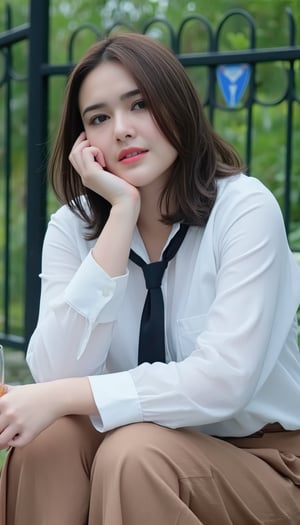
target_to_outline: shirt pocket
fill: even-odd
[[[177,337],[178,359],[179,361],[189,356],[197,347],[197,338],[206,328],[208,315],[204,314],[180,319],[177,320]]]

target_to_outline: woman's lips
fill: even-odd
[[[131,147],[132,148],[128,148],[121,151],[118,157],[118,160],[124,164],[127,164],[135,162],[139,160],[149,151],[141,148],[137,148]]]

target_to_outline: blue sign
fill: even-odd
[[[247,64],[231,64],[229,65],[221,65],[217,67],[217,78],[220,89],[224,98],[226,102],[229,107],[234,107],[238,104],[242,97],[248,84],[250,77],[250,66]]]

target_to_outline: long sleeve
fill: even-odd
[[[27,356],[27,360],[33,376],[37,381],[41,381],[70,376],[77,376],[90,373],[94,374],[103,372],[108,351],[110,346],[114,324],[125,294],[127,282],[127,275],[111,279],[94,260],[91,253],[92,243],[84,240],[85,230],[82,221],[65,206],[52,216],[45,237],[42,258],[42,269],[41,276],[42,282],[40,308],[38,323],[30,341]]]

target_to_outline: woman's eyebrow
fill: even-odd
[[[135,89],[125,93],[120,96],[120,100],[122,100],[122,101],[133,97],[142,93],[141,92],[138,88]]]
[[[108,104],[104,102],[100,102],[102,103],[96,103],[86,107],[82,113],[82,117],[84,117],[86,113],[96,110],[103,109],[103,108],[108,106]],[[120,96],[120,100],[123,101],[131,98],[142,93],[139,89],[135,89],[129,91],[125,93]]]

